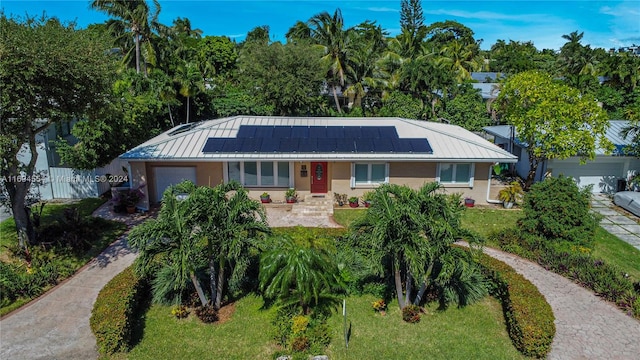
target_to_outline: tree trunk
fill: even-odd
[[[175,127],[175,124],[172,116],[171,109],[169,104],[167,104],[169,114],[172,127]]]
[[[524,185],[524,191],[528,191],[533,184],[535,180],[535,178],[539,164],[542,160],[542,159],[536,157],[529,153],[529,160],[530,168],[526,179]]]
[[[222,295],[224,283],[224,272],[225,274],[224,261],[219,268],[217,285],[216,296],[214,307],[217,310],[219,310],[221,306],[222,299]]]
[[[210,293],[212,301],[217,298],[217,286],[216,265],[214,257],[213,259],[212,249],[211,245],[209,245],[209,261],[210,283]]]
[[[203,307],[207,305],[208,302],[204,293],[202,289],[201,285],[194,272],[191,272],[190,277],[194,286],[195,287],[200,300]]]
[[[188,125],[189,121],[190,107],[190,97],[185,98],[187,99],[187,103],[186,118],[186,122]]]
[[[335,84],[333,87],[333,93],[334,99],[338,113],[342,113],[342,111],[339,102],[337,94],[337,87]]]
[[[402,284],[401,275],[399,267],[400,266],[394,265],[394,280],[396,289],[397,297],[400,309],[404,308],[405,305],[402,292]]]
[[[140,73],[140,48],[139,41],[140,43],[140,38],[138,33],[135,33],[135,46],[136,66],[136,72],[139,73]]]
[[[428,268],[424,278],[424,280],[414,300],[413,304],[418,306],[421,302],[425,292],[428,286],[428,281],[433,268],[433,263],[431,263]]]
[[[411,303],[410,299],[411,299],[412,288],[412,284],[413,280],[411,274],[412,273],[408,270],[407,269],[406,284],[406,291],[404,304],[409,304]]]

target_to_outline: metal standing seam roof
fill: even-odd
[[[606,138],[613,143],[617,151],[626,146],[631,144],[631,139],[626,139],[620,136],[622,129],[629,125],[629,121],[625,120],[610,120],[610,125],[605,134]],[[482,128],[488,133],[492,135],[508,139],[510,136],[510,125],[498,125],[496,126],[489,126]],[[596,155],[612,155],[605,153],[604,149],[598,147],[596,150]],[[517,133],[515,141],[518,145],[525,147],[526,144],[517,139]],[[618,155],[614,151],[614,155]]]
[[[323,160],[346,161],[360,160],[377,161],[429,161],[438,162],[442,161],[461,162],[517,162],[517,157],[480,137],[458,126],[440,123],[398,118],[356,118],[236,116],[232,117],[203,121],[183,132],[175,133],[179,126],[169,130],[124,153],[120,158],[127,160],[152,161],[214,161],[271,159],[276,160]],[[431,146],[433,153],[389,153],[287,152],[268,153],[254,152],[205,153],[203,150],[208,138],[235,138],[241,125],[278,126],[394,126],[400,139],[426,139]]]

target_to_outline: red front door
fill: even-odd
[[[328,189],[327,174],[327,162],[311,162],[311,193],[327,193]]]

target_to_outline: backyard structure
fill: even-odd
[[[607,154],[600,148],[596,149],[596,159],[581,165],[579,157],[570,157],[566,159],[549,159],[539,166],[536,174],[535,181],[541,181],[547,175],[555,176],[562,175],[574,178],[581,187],[592,185],[593,193],[612,193],[623,190],[618,187],[619,181],[626,180],[635,171],[640,170],[640,159],[636,157],[625,155],[622,148],[630,144],[630,139],[625,139],[620,136],[620,131],[630,122],[621,120],[612,120],[605,136],[616,146],[613,154]],[[495,143],[519,157],[515,167],[515,172],[521,177],[526,178],[529,168],[529,156],[527,152],[527,144],[521,142],[511,126],[506,125],[484,127],[486,133],[492,135]]]
[[[499,147],[460,127],[447,124],[395,118],[350,118],[236,116],[177,126],[127,152],[119,158],[129,162],[133,187],[146,183],[148,191],[138,207],[145,208],[161,200],[164,189],[183,180],[190,180],[199,185],[213,186],[236,179],[257,199],[264,192],[270,193],[272,201],[284,202],[286,190],[294,187],[301,198],[308,195],[323,196],[334,193],[342,193],[358,197],[382,183],[392,183],[418,188],[426,182],[439,181],[448,193],[456,192],[475,199],[479,204],[495,198],[500,189],[491,187],[490,176],[494,163],[515,163],[517,158]]]

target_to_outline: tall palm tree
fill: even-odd
[[[301,309],[303,314],[308,314],[311,307],[326,304],[332,304],[339,300],[336,292],[343,288],[340,278],[338,267],[327,252],[321,249],[298,244],[289,239],[279,239],[280,243],[262,255],[260,262],[260,270],[259,275],[260,287],[265,297],[269,299],[275,299],[284,306],[297,304]]]
[[[440,61],[445,65],[448,70],[453,72],[458,83],[462,83],[466,80],[472,79],[470,73],[480,67],[475,57],[474,50],[475,44],[471,44],[465,45],[461,42],[457,40],[453,40],[445,45],[440,52]]]
[[[190,204],[192,215],[196,220],[199,226],[206,235],[206,251],[209,269],[211,298],[215,309],[220,309],[223,298],[223,293],[228,281],[237,286],[249,266],[250,249],[255,247],[259,234],[268,233],[270,230],[266,222],[266,215],[260,202],[250,199],[246,190],[237,182],[224,183],[213,188],[207,187],[200,187],[190,194],[186,202]]]
[[[477,299],[487,292],[477,276],[468,276],[477,272],[469,258],[453,252],[451,245],[462,233],[460,229],[460,216],[462,209],[459,196],[446,195],[440,191],[441,187],[438,183],[428,183],[418,190],[394,184],[384,184],[372,192],[372,205],[364,216],[354,222],[352,228],[355,234],[355,245],[368,258],[379,264],[382,273],[393,277],[398,304],[402,308],[411,303],[420,304],[426,290],[431,285],[440,286],[443,293],[456,292],[450,285],[464,283],[465,292],[456,301],[453,296],[443,295],[443,299],[463,304]],[[456,264],[465,262],[469,270],[456,270]],[[419,290],[414,298],[414,285],[420,285]],[[457,279],[453,277],[464,273],[464,276]]]
[[[330,86],[332,86],[334,99],[337,111],[342,113],[337,94],[337,87],[340,86],[343,90],[345,86],[345,74],[348,49],[350,45],[348,35],[353,29],[345,29],[342,14],[340,9],[336,9],[333,16],[326,12],[319,13],[311,18],[307,23],[309,27],[312,41],[316,44],[323,50],[324,54],[323,60],[327,63],[328,69],[327,76],[327,80]]]
[[[167,189],[164,194],[162,207],[156,219],[152,219],[137,226],[131,231],[128,237],[128,241],[132,248],[139,251],[139,256],[136,262],[136,269],[143,274],[155,274],[153,285],[153,300],[160,303],[181,303],[183,295],[188,288],[189,280],[197,291],[202,306],[206,305],[208,301],[203,291],[196,273],[204,266],[206,260],[201,245],[204,234],[195,227],[191,215],[191,210],[185,202],[178,199],[176,195],[185,191],[184,186],[175,186]]]
[[[196,64],[191,62],[189,63],[183,63],[176,69],[175,80],[178,84],[180,88],[179,93],[186,98],[186,123],[189,123],[190,117],[190,98],[196,95],[202,91],[204,91],[204,79]]]
[[[153,0],[153,12],[146,0],[92,0],[90,4],[92,8],[106,13],[116,18],[115,22],[110,23],[114,24],[120,21],[121,25],[112,25],[113,26],[118,26],[131,32],[133,36],[133,40],[135,47],[135,63],[137,72],[141,72],[141,42],[146,41],[148,42],[151,37],[152,30],[151,23],[156,23],[161,9],[159,2],[157,0]]]

